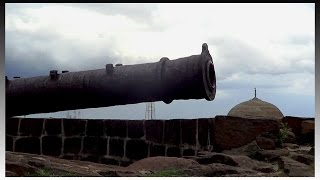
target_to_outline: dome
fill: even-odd
[[[256,97],[253,98],[253,99],[243,102],[239,104],[234,107],[229,111],[228,116],[232,116],[245,118],[252,119],[274,119],[278,120],[283,118],[283,115],[281,111],[274,105],[270,103],[263,101]]]

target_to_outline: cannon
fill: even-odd
[[[26,78],[17,77],[10,80],[6,78],[6,113],[7,117],[40,113],[45,113],[69,110],[104,107],[147,102],[163,101],[168,104],[175,100],[200,99],[204,99],[211,101],[215,98],[216,90],[216,78],[214,65],[206,43],[202,44],[202,51],[200,55],[194,55],[173,60],[163,57],[159,62],[130,65],[126,65],[118,64],[115,66],[108,64],[102,69],[73,72],[63,71],[59,74],[57,70],[50,71],[49,75]]]

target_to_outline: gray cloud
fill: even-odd
[[[93,11],[101,14],[108,15],[122,15],[139,22],[140,23],[150,23],[152,22],[154,17],[154,13],[157,9],[157,5],[151,3],[147,4],[135,3],[128,3],[130,4],[124,3],[87,3],[83,4],[79,3],[67,3],[63,5],[66,5],[72,7],[80,8],[86,10]]]
[[[247,100],[252,97],[254,87],[258,87],[260,97],[277,105],[288,115],[298,114],[303,115],[313,114],[314,101],[310,95],[298,95],[289,93],[284,95],[278,90],[292,87],[295,83],[299,86],[304,86],[298,90],[310,89],[314,90],[313,84],[301,84],[301,81],[311,82],[314,78],[314,37],[307,34],[298,34],[271,41],[271,45],[279,46],[285,51],[279,60],[274,59],[271,54],[266,53],[258,45],[258,41],[256,45],[247,44],[244,40],[228,37],[209,38],[207,42],[214,60],[216,71],[218,94],[213,102],[203,100],[181,101],[175,101],[171,104],[167,105],[161,102],[156,103],[157,118],[186,118],[209,117],[219,114],[226,114],[230,108],[242,101]],[[44,27],[31,31],[22,30],[17,27],[6,29],[5,41],[6,61],[6,73],[9,77],[18,76],[26,77],[42,75],[47,75],[51,69],[75,71],[104,68],[106,63],[133,63],[133,64],[153,61],[157,61],[161,58],[148,59],[143,56],[139,57],[126,57],[116,52],[116,47],[119,43],[116,38],[104,32],[98,33],[91,37],[82,39],[72,38],[59,33],[59,29],[49,29]],[[64,4],[60,6],[67,6],[95,12],[105,15],[121,15],[144,25],[148,28],[138,30],[145,31],[158,32],[169,28],[157,21],[158,6],[153,4]],[[145,104],[81,110],[82,118],[121,118],[138,119],[144,117]],[[31,24],[35,20],[27,16],[27,9],[37,9],[48,4],[31,4],[16,5],[6,4],[6,14],[27,24]],[[296,104],[300,104],[310,109],[298,112]],[[66,112],[51,113],[50,115],[64,117]],[[187,31],[188,35],[193,35],[193,31]],[[178,22],[175,27],[179,27]]]

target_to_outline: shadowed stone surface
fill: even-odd
[[[88,153],[100,155],[105,155],[107,152],[108,145],[106,144],[108,143],[106,138],[98,137],[85,137],[83,140],[83,153]]]
[[[306,177],[315,176],[314,171],[312,168],[304,164],[291,159],[287,157],[282,157],[284,156],[280,157],[279,166],[284,169],[284,171],[288,176],[293,177]]]
[[[146,142],[142,140],[128,140],[126,143],[126,157],[128,157],[130,159],[137,160],[145,158],[148,156],[148,144],[144,143]]]
[[[18,132],[19,118],[8,118],[5,123],[6,123],[5,127],[6,126],[5,132],[6,130],[6,134],[11,135],[12,135],[16,136]]]
[[[181,157],[181,155],[180,148],[178,147],[168,147],[167,150],[166,155],[169,157]]]
[[[258,145],[261,149],[269,150],[273,150],[276,149],[275,141],[273,139],[260,136],[259,135],[256,139],[256,141]]]
[[[103,164],[118,165],[119,165],[119,161],[111,158],[107,158],[103,157],[102,159],[101,157],[101,163]]]
[[[306,154],[290,153],[290,158],[299,162],[306,164],[306,165],[310,165],[314,164],[314,159],[316,158],[312,155]]]
[[[158,156],[165,156],[165,146],[163,145],[152,145],[154,144],[150,145],[150,152],[149,157]]]
[[[20,138],[15,141],[15,151],[20,152],[31,153],[36,154],[40,154],[40,139],[36,137],[29,137],[25,138]]]
[[[123,137],[127,137],[127,122],[124,120],[106,120],[105,123],[106,131],[106,135],[109,136]]]
[[[21,119],[20,126],[20,131],[21,135],[25,135],[27,136],[32,135],[30,136],[35,136],[39,137],[42,133],[43,126],[44,120],[42,119],[35,119],[23,118],[25,119]]]
[[[13,138],[7,135],[6,134],[5,144],[6,148],[5,146],[6,151],[12,151],[13,149]]]
[[[99,156],[95,155],[89,155],[89,156],[81,158],[80,160],[83,161],[88,161],[96,163],[99,163]]]
[[[103,121],[101,120],[88,120],[87,123],[87,128],[86,135],[89,136],[103,136],[104,134],[104,130]]]
[[[213,128],[208,126],[212,126],[212,124],[209,125],[209,120],[211,119],[202,118],[200,119],[198,119],[198,138],[199,144],[203,147],[207,146],[208,144],[208,135],[209,131],[208,133],[209,128]],[[213,134],[213,131],[212,132]]]
[[[285,149],[279,149],[275,150],[262,150],[257,152],[254,157],[255,159],[263,161],[274,161],[279,159],[279,157],[283,156],[287,156],[289,155],[289,151]]]
[[[235,117],[221,116],[216,116],[215,121],[215,142],[217,146],[220,150],[225,150],[233,148],[240,147],[249,143],[256,139],[257,136],[264,132],[269,132],[272,134],[277,134],[279,131],[279,126],[277,120],[257,119],[247,119]]]
[[[314,118],[304,118],[288,116],[286,116],[282,119],[282,123],[283,122],[288,124],[288,127],[290,127],[292,131],[296,136],[300,136],[302,131],[302,126],[301,126],[303,121],[308,120],[314,120]]]
[[[65,155],[61,158],[63,159],[72,160],[78,160],[76,156],[72,155]]]
[[[232,159],[232,165],[228,165],[230,161],[221,161],[221,163],[213,163],[206,165],[202,165],[191,159],[172,157],[152,157],[133,162],[124,162],[127,163],[133,163],[127,167],[123,167],[111,165],[110,164],[117,164],[117,160],[107,157],[101,158],[100,162],[107,163],[109,164],[101,164],[86,161],[70,160],[61,159],[48,156],[13,152],[6,152],[6,176],[24,176],[29,173],[33,173],[38,168],[45,168],[59,176],[64,176],[69,173],[71,173],[75,176],[91,176],[136,177],[145,176],[165,170],[172,169],[182,172],[182,176],[212,177],[217,176],[233,176],[237,177],[256,176],[262,177],[293,176],[314,176],[314,166],[310,166],[298,162],[287,157],[280,157],[278,164],[276,163],[269,163],[256,161],[245,156],[232,155],[231,156],[220,154],[221,155]],[[99,161],[98,156],[91,156],[82,159],[92,161]],[[204,155],[209,155],[213,153],[208,152],[200,154]],[[124,165],[122,162],[120,165]]]
[[[164,143],[167,144],[179,145],[180,143],[180,120],[176,120],[177,119],[173,120],[166,120],[165,122],[164,139]]]
[[[62,144],[62,139],[61,137],[51,136],[46,136],[42,137],[42,154],[46,155],[59,156],[61,154]]]
[[[191,149],[184,149],[183,152],[183,156],[195,156],[195,150]]]
[[[62,133],[61,128],[61,120],[59,119],[46,119],[45,122],[45,131],[47,134],[48,135],[58,135]]]
[[[146,140],[151,141],[157,143],[162,143],[163,141],[163,120],[147,120],[149,121],[145,121],[146,136]]]
[[[188,120],[186,121],[181,121],[181,136],[182,144],[187,143],[185,144],[196,145],[196,141],[197,125],[197,120]]]
[[[132,121],[128,121],[128,137],[131,138],[140,138],[144,136],[143,124],[143,120],[130,120]]]
[[[79,153],[81,148],[81,138],[66,138],[64,141],[64,153]]]
[[[109,155],[122,157],[124,154],[124,141],[121,139],[110,139],[109,142]]]
[[[63,119],[64,132],[65,136],[79,136],[79,135],[83,136],[85,133],[86,120],[72,119]]]

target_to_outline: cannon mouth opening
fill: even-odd
[[[216,88],[216,79],[214,66],[212,61],[211,60],[206,63],[204,71],[204,84],[206,95],[206,99],[210,101],[214,99],[215,98]]]
[[[215,86],[215,82],[216,80],[214,67],[212,63],[210,63],[208,67],[208,72],[209,78],[208,76],[209,85],[214,88]]]

